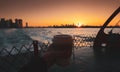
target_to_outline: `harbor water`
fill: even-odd
[[[93,52],[92,46],[89,46],[89,44],[85,42],[88,42],[93,43],[95,37],[100,28],[29,28],[17,29],[13,28],[15,29],[1,29],[0,32],[0,52],[1,50],[1,49],[5,48],[6,50],[10,51],[13,46],[17,47],[18,48],[22,46],[23,45],[27,45],[31,44],[33,40],[36,40],[43,43],[52,43],[52,40],[55,35],[60,35],[65,34],[70,35],[74,38],[75,37],[80,37],[81,40],[82,38],[83,43],[81,42],[79,43],[83,44],[78,47],[75,47],[74,52],[72,55],[71,59],[71,63],[70,65],[65,67],[61,67],[56,65],[52,66],[49,70],[49,72],[96,72],[96,68],[94,67],[96,67],[95,60]],[[107,34],[111,29],[112,28],[108,28],[104,31],[106,31]],[[114,32],[119,32],[118,28],[117,30],[116,28]],[[98,70],[97,72],[103,72]],[[76,43],[75,45],[77,45]],[[4,72],[4,70],[2,71]]]

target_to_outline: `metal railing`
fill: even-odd
[[[23,45],[19,48],[15,47],[15,46],[10,49],[5,48],[1,48],[0,51],[0,72],[16,72],[24,65],[28,63],[33,56],[38,56],[36,55],[42,56],[43,54],[47,49],[50,44],[49,42],[45,43],[40,42],[36,41],[33,41],[31,44],[27,45]],[[76,49],[86,47],[91,47],[93,46],[94,36],[96,35],[88,36],[81,36],[75,35],[77,36],[73,36],[74,39],[73,46],[74,44],[73,49]]]
[[[74,43],[74,47],[72,48],[78,49],[79,48],[88,47],[92,47],[93,46],[93,42],[95,38],[95,35],[88,36],[84,35],[80,36],[81,35],[75,35],[74,37],[73,35],[74,41],[73,45]]]

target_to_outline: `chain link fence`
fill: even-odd
[[[19,48],[14,46],[15,47],[9,48],[0,48],[0,72],[16,72],[22,67],[29,62],[34,55],[34,45],[31,41],[31,44],[27,45],[23,45]],[[81,35],[77,35],[73,36],[74,41],[73,44],[74,45],[73,48],[73,52],[74,54],[74,49],[82,48],[87,47],[91,47],[93,46],[93,42],[95,37],[95,35],[88,36],[84,35],[80,36]],[[42,42],[38,42],[38,49],[39,53],[38,51],[39,54],[37,55],[41,56],[42,56],[42,55],[47,49],[50,44],[49,42],[43,43]]]

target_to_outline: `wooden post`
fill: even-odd
[[[34,51],[34,55],[37,59],[38,55],[38,41],[36,40],[34,41],[33,42]]]

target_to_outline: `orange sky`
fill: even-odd
[[[115,10],[120,6],[120,0],[0,0],[0,18],[4,18],[8,19],[10,18],[14,20],[16,18],[24,19],[23,20],[24,25],[25,27],[25,23],[28,22],[29,26],[43,26],[54,25],[67,24],[80,23],[86,25],[102,25],[106,20],[114,11]],[[117,19],[115,22],[115,24],[117,20],[118,22],[118,18],[120,18],[120,14]]]

